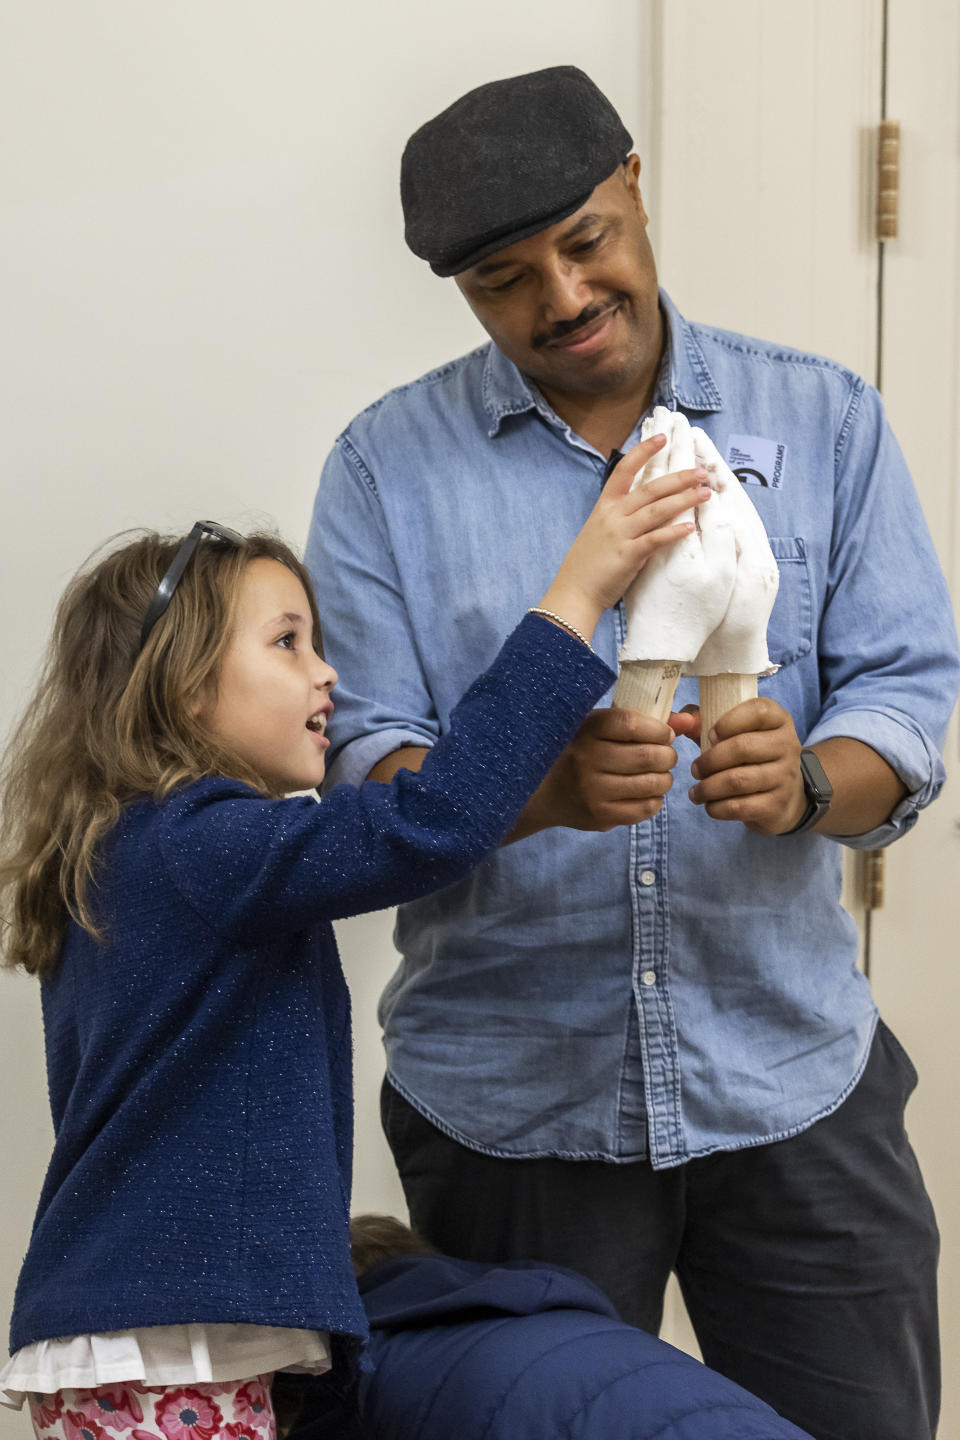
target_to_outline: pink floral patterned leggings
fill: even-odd
[[[276,1440],[276,1426],[270,1392],[271,1374],[250,1379],[209,1383],[189,1382],[180,1386],[150,1387],[135,1383],[119,1383],[86,1390],[67,1389],[48,1395],[33,1395],[28,1402],[37,1440]]]

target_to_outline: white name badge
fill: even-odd
[[[783,443],[762,437],[736,434],[728,437],[726,463],[741,482],[774,489],[781,488],[787,446]]]

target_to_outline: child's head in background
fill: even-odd
[[[209,776],[237,778],[272,796],[317,785],[323,776],[330,689],[337,676],[320,656],[320,626],[308,574],[289,546],[267,533],[244,536],[201,524],[185,539],[145,533],[87,564],[69,584],[58,607],[44,672],[5,757],[2,779],[2,840],[0,844],[0,892],[3,896],[5,962],[44,975],[54,966],[67,913],[97,934],[90,904],[99,844],[116,822],[124,804],[139,794],[161,798],[177,786]]]

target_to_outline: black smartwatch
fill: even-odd
[[[801,778],[808,804],[799,822],[790,830],[781,833],[785,835],[793,835],[807,830],[816,825],[829,809],[833,795],[833,788],[815,751],[809,748],[803,748],[800,755]]]

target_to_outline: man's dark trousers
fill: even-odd
[[[647,1162],[617,1165],[593,1161],[501,1159],[470,1150],[439,1131],[386,1082],[381,1103],[384,1127],[399,1169],[414,1226],[442,1252],[474,1260],[541,1259],[575,1268],[603,1288],[629,1323],[657,1332],[667,1277],[675,1269],[706,1362],[750,1390],[819,1440],[932,1440],[939,1410],[939,1350],[936,1299],[938,1236],[934,1215],[903,1126],[904,1109],[917,1075],[896,1037],[880,1022],[862,1078],[838,1110],[789,1140],[700,1158],[675,1169],[654,1172]]]

